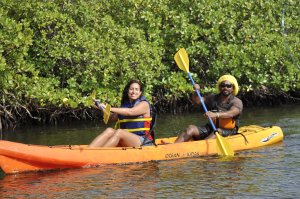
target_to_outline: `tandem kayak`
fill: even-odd
[[[86,168],[109,164],[122,164],[176,159],[203,156],[217,155],[216,139],[203,140],[179,143],[172,143],[177,137],[163,138],[156,140],[157,146],[129,147],[124,147],[90,148],[86,145],[77,145],[49,146],[25,144],[2,140],[0,140],[0,164],[1,168],[6,174],[10,174],[34,171],[38,171],[73,168]],[[265,127],[251,125],[239,128],[239,134],[224,138],[228,141],[235,152],[270,145],[279,142],[283,140],[283,133],[281,128],[277,126]],[[162,140],[171,144],[160,144]]]

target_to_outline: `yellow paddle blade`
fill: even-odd
[[[182,70],[186,72],[189,72],[189,60],[188,55],[184,48],[180,48],[178,52],[174,55],[174,59],[178,67]]]
[[[93,100],[96,98],[96,91],[94,89],[90,96]]]
[[[103,109],[104,123],[107,124],[109,119],[110,115],[111,106],[110,105],[106,105],[106,107],[107,108]]]
[[[91,94],[86,98],[85,105],[89,106],[93,106],[94,107],[95,102],[94,101],[96,97],[96,92],[94,89]]]
[[[218,155],[225,156],[234,156],[234,152],[229,143],[225,138],[218,134],[220,133],[216,132],[215,135],[216,135],[216,139],[217,149]]]

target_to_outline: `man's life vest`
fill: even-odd
[[[121,108],[131,108],[135,106],[143,101],[145,101],[149,104],[150,110],[150,117],[144,117],[143,115],[137,116],[124,116],[119,114],[118,116],[118,120],[115,127],[116,129],[118,128],[123,129],[136,134],[136,135],[143,136],[148,135],[148,140],[153,140],[153,139],[150,133],[149,133],[152,120],[152,107],[149,101],[143,96],[131,103],[129,101],[121,105]]]
[[[231,129],[238,128],[239,118],[239,116],[232,118],[213,118],[213,121],[216,127],[216,128]],[[232,94],[227,101],[227,102],[221,104],[218,99],[220,98],[219,93],[218,95],[214,95],[212,105],[212,112],[223,112],[227,111],[231,108],[232,104],[231,102],[234,98],[234,96]]]

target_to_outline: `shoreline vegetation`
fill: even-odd
[[[90,121],[102,119],[103,115],[97,109],[93,108],[84,108],[72,109],[68,108],[46,107],[40,108],[34,107],[30,110],[23,106],[19,107],[7,107],[11,109],[6,109],[2,106],[0,106],[2,110],[4,110],[8,118],[1,117],[0,130],[1,131],[5,129],[14,128],[17,126],[30,125],[54,125],[67,123],[75,121]],[[265,93],[265,91],[254,91],[252,92],[244,93],[237,95],[243,102],[245,107],[271,107],[283,105],[296,104],[300,104],[300,92],[296,93]],[[158,114],[162,113],[166,113],[179,114],[188,112],[195,111],[194,105],[187,99],[177,99],[177,101],[167,102],[160,101],[155,104],[155,108]]]
[[[175,2],[168,0],[121,1],[78,0],[72,1],[0,1],[0,10],[0,130],[27,124],[57,124],[65,121],[82,120],[92,120],[102,116],[92,108],[91,94],[95,91],[97,100],[114,105],[119,105],[122,89],[130,79],[140,79],[146,86],[146,97],[151,100],[159,112],[168,112],[176,114],[190,110],[194,107],[188,99],[193,90],[185,73],[179,70],[172,58],[179,48],[185,48],[189,55],[191,75],[198,84],[202,85],[201,93],[205,94],[215,92],[215,82],[221,75],[230,74],[236,77],[240,86],[240,97],[246,106],[277,106],[278,104],[299,103],[300,95],[300,18],[300,1],[278,1],[272,0],[265,2],[256,0],[250,2],[246,0],[236,1],[215,0],[187,1],[180,0]]]

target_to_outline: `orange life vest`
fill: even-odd
[[[214,118],[213,121],[216,127],[216,128],[231,129],[238,128],[239,118],[239,116],[232,118]],[[227,111],[231,108],[232,104],[231,101],[235,98],[233,97],[235,96],[231,95],[226,103],[224,103],[220,104],[218,100],[220,96],[217,94],[218,95],[214,95],[212,105],[212,112],[223,112]]]
[[[215,125],[217,128],[230,129],[234,129],[236,127],[236,123],[234,119],[232,118],[213,118],[213,121]]]

